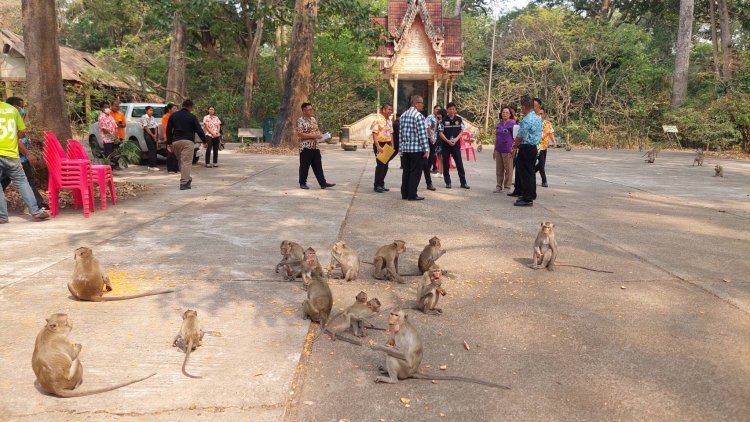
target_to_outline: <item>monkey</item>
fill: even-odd
[[[80,247],[75,250],[74,256],[75,262],[72,281],[67,284],[69,291],[77,300],[99,302],[124,300],[174,292],[174,289],[161,289],[133,295],[110,297],[103,297],[103,287],[108,291],[112,291],[110,280],[97,259],[94,257],[92,249],[85,247]]]
[[[511,389],[502,385],[466,377],[430,375],[425,375],[417,373],[423,357],[423,340],[412,324],[408,321],[407,316],[402,309],[395,309],[390,312],[389,321],[389,331],[391,335],[385,346],[377,345],[370,346],[372,350],[379,351],[386,353],[386,365],[379,368],[384,375],[376,378],[375,382],[395,384],[398,380],[412,378],[426,380],[453,380],[474,383],[491,387],[506,389]]]
[[[285,269],[284,280],[287,281],[294,281],[295,278],[301,276],[301,270],[302,264],[305,258],[303,247],[298,243],[288,240],[283,240],[280,245],[280,252],[283,258],[275,267],[275,271],[278,275],[280,267]]]
[[[550,222],[542,222],[541,227],[535,240],[533,250],[534,248],[533,254],[531,268],[535,269],[546,268],[550,271],[554,271],[554,266],[558,251],[558,247],[554,231],[554,224]]]
[[[572,146],[568,143],[566,143],[565,147],[565,151],[570,151],[572,150]]]
[[[379,280],[386,280],[396,281],[401,284],[406,283],[399,274],[398,269],[398,256],[406,251],[406,243],[401,240],[394,240],[393,243],[380,247],[377,251],[373,262],[374,268],[373,277]]]
[[[193,350],[202,345],[202,341],[205,333],[200,327],[197,316],[197,311],[188,309],[183,314],[183,322],[179,332],[175,338],[172,345],[173,347],[177,347],[178,340],[182,340],[185,352],[185,356],[182,367],[182,373],[186,376],[192,378],[202,378],[202,377],[189,374],[185,369],[190,355]]]
[[[693,164],[692,166],[698,165],[699,166],[703,166],[704,155],[704,151],[700,149],[696,149],[696,155],[694,158]]]
[[[333,340],[339,339],[361,346],[361,342],[347,338],[340,334],[350,327],[355,336],[362,337],[366,336],[365,328],[369,328],[383,331],[386,329],[375,327],[366,320],[380,311],[381,303],[376,297],[367,301],[367,294],[361,291],[356,297],[356,301],[341,313],[331,318],[331,322],[325,330],[321,330],[315,338],[316,340],[324,331],[330,333]]]
[[[441,280],[442,272],[440,268],[437,264],[433,264],[428,270],[424,272],[423,277],[417,292],[417,306],[419,310],[426,314],[431,314],[435,315],[442,314],[442,309],[437,307],[440,296],[444,296],[448,293],[441,287]]]
[[[307,298],[303,302],[303,307],[305,316],[313,321],[320,323],[322,332],[324,330],[329,320],[333,302],[332,293],[326,279],[319,275],[313,275],[307,289]]]
[[[429,240],[428,245],[424,248],[418,259],[418,267],[420,274],[424,274],[424,272],[428,271],[432,265],[436,261],[447,252],[441,248],[441,242],[438,237],[434,237]]]
[[[331,261],[328,267],[340,267],[342,272],[342,278],[346,281],[354,281],[357,279],[361,264],[360,258],[356,251],[348,246],[345,241],[339,240],[334,245],[331,252]]]
[[[43,390],[58,397],[66,398],[86,396],[110,391],[142,381],[156,375],[153,373],[144,377],[107,387],[86,391],[73,391],[82,383],[83,369],[80,359],[80,353],[83,345],[70,342],[67,337],[72,329],[72,324],[67,314],[55,313],[46,319],[46,323],[36,338],[34,350],[32,356],[32,368],[36,376],[37,381]]]
[[[655,148],[653,148],[645,153],[642,157],[647,157],[646,162],[649,163],[654,163],[656,158],[657,158],[659,150]]]
[[[715,173],[714,177],[724,177],[724,173],[723,168],[722,166],[717,164],[715,167]]]
[[[306,289],[309,284],[312,277],[316,276],[323,277],[323,270],[316,253],[313,248],[309,247],[305,252],[304,257],[305,258],[302,264],[302,272],[303,284]]]
[[[366,292],[362,291],[356,295],[355,298],[355,302],[358,303],[366,303],[368,300],[368,296]]]

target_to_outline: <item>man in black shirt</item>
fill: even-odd
[[[184,190],[191,189],[192,178],[190,175],[195,147],[194,141],[196,133],[205,145],[207,142],[206,136],[195,115],[191,113],[194,104],[191,99],[186,99],[182,104],[182,109],[170,115],[166,128],[167,148],[169,152],[174,152],[180,163],[180,170],[181,174],[180,183],[180,190]]]
[[[439,126],[439,135],[442,151],[444,179],[447,188],[451,189],[450,166],[450,159],[453,158],[460,180],[461,188],[470,189],[467,183],[461,155],[460,137],[464,129],[464,125],[462,119],[458,116],[455,103],[449,102],[446,109],[447,114],[443,119]]]

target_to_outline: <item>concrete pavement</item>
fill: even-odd
[[[326,175],[337,187],[318,191],[311,173],[309,192],[296,187],[297,157],[222,153],[219,169],[194,168],[194,189],[181,193],[176,177],[130,169],[120,177],[150,185],[149,191],[87,219],[71,209],[49,223],[31,223],[16,215],[0,230],[0,301],[3,321],[12,329],[0,333],[0,420],[302,420],[309,421],[368,420],[748,420],[750,411],[750,293],[747,256],[750,249],[750,162],[722,161],[727,178],[712,178],[714,159],[707,158],[705,167],[691,167],[691,153],[661,153],[655,164],[645,164],[636,151],[550,151],[548,161],[549,189],[538,187],[539,199],[531,209],[512,207],[512,198],[494,192],[494,164],[488,150],[466,166],[472,190],[444,189],[440,178],[434,179],[438,192],[419,191],[428,199],[420,203],[400,201],[397,159],[388,177],[389,194],[372,193],[373,154],[327,148],[323,157]],[[439,262],[457,277],[446,281],[445,314],[439,318],[409,311],[426,344],[423,372],[486,378],[512,387],[508,392],[455,382],[404,381],[397,385],[373,384],[382,355],[322,337],[312,346],[299,306],[305,295],[297,283],[284,283],[272,270],[278,259],[278,243],[286,237],[315,248],[327,264],[329,247],[341,236],[368,261],[379,246],[398,238],[406,241],[409,249],[401,261],[401,273],[414,274],[418,253],[431,236],[438,235],[449,252]],[[84,390],[153,372],[156,377],[117,391],[84,398],[61,400],[39,394],[29,362],[35,336],[48,313],[69,312],[75,326],[70,339],[83,344]],[[124,294],[164,286],[178,287],[175,294],[102,304],[71,302],[65,286],[71,275],[73,249],[90,245],[109,272],[116,292]],[[553,273],[525,268],[540,220],[554,221],[562,250],[559,261],[615,271],[610,275],[561,266]],[[360,289],[380,298],[386,307],[411,300],[417,283],[402,286],[373,280],[366,264],[357,282],[332,282],[336,309],[348,306]],[[183,354],[170,347],[185,308],[197,309],[204,327],[218,332],[191,356],[190,371],[205,378],[191,381],[179,373]],[[369,331],[372,342],[384,343],[384,333]]]

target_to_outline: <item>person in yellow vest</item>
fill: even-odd
[[[392,111],[392,105],[386,104],[381,107],[381,113],[377,115],[371,126],[373,145],[373,149],[375,156],[382,152],[385,145],[389,145],[395,149],[393,142],[393,123],[390,118]],[[374,181],[374,191],[380,193],[390,191],[384,186],[386,176],[388,171],[388,163],[396,156],[395,152],[386,163],[381,163],[376,157],[376,167]]]

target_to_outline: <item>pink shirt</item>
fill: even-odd
[[[222,123],[220,119],[215,115],[206,115],[203,119],[204,128],[208,136],[214,137],[218,137],[220,134],[220,127]]]
[[[113,117],[105,113],[100,113],[98,119],[99,131],[99,135],[104,143],[113,143],[116,136],[117,125]]]

